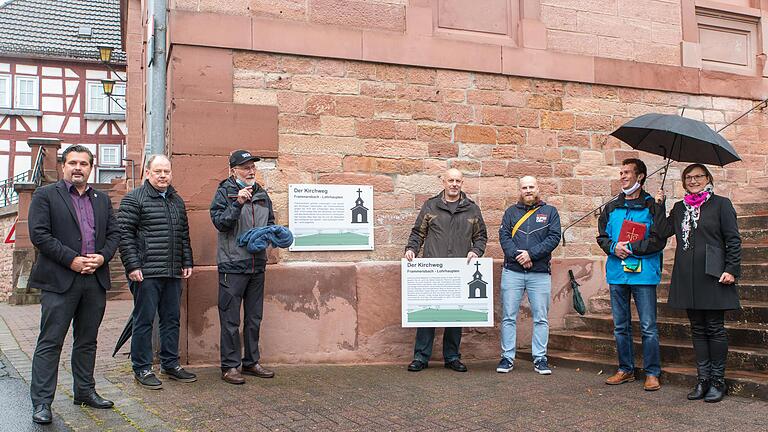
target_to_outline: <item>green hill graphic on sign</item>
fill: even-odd
[[[486,321],[488,316],[488,312],[484,312],[456,309],[433,309],[429,308],[407,313],[408,321],[413,323],[418,322],[475,322]]]
[[[332,234],[314,234],[295,237],[295,246],[318,246],[347,245],[358,245],[367,246],[369,243],[369,239],[367,235],[363,235],[352,233],[334,233]]]

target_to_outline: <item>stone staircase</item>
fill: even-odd
[[[743,244],[742,275],[738,284],[742,309],[726,313],[726,326],[730,346],[726,375],[731,394],[768,400],[768,204],[764,203],[736,204]],[[609,294],[593,296],[588,303],[588,312],[584,317],[574,313],[565,316],[565,329],[551,331],[548,352],[553,364],[602,370],[606,377],[615,372],[617,361]],[[660,337],[663,383],[673,383],[693,386],[696,377],[695,359],[690,337],[690,327],[685,311],[672,309],[667,304],[669,289],[669,277],[672,267],[671,261],[665,264],[661,283],[657,291],[658,303],[657,320]],[[642,350],[635,306],[633,305],[633,333],[637,366],[642,365]],[[674,256],[667,251],[666,256]]]

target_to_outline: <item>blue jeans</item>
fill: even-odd
[[[502,314],[501,327],[501,356],[512,361],[515,359],[516,345],[516,322],[523,295],[526,290],[533,318],[532,353],[534,361],[541,359],[546,359],[547,346],[549,334],[549,326],[547,317],[550,304],[551,288],[551,277],[550,273],[520,272],[513,271],[505,268],[502,272],[501,281]]]
[[[630,296],[634,298],[639,318],[642,338],[643,356],[643,364],[646,375],[659,376],[661,371],[660,358],[659,338],[656,319],[657,310],[656,285],[632,285],[621,284],[617,285],[610,285],[610,295],[612,312],[614,323],[614,333],[618,355],[620,371],[634,373],[634,359],[630,300]]]
[[[133,324],[133,331],[131,339],[131,357],[134,373],[151,368],[153,359],[152,338],[152,330],[155,314],[159,315],[160,357],[162,369],[172,369],[179,365],[179,336],[180,314],[181,279],[173,278],[146,278],[141,283],[131,282],[129,286],[134,297]]]

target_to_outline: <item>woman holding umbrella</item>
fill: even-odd
[[[675,204],[667,219],[659,228],[659,234],[665,238],[675,235],[677,243],[668,302],[670,307],[686,310],[691,326],[692,340],[696,358],[698,381],[692,392],[687,395],[689,400],[703,399],[707,402],[720,402],[727,391],[724,376],[728,350],[727,334],[724,325],[725,310],[739,309],[740,305],[735,282],[740,273],[741,251],[741,241],[734,208],[730,199],[714,194],[712,174],[703,164],[694,163],[685,168],[682,173],[682,181],[686,194],[683,200]],[[663,190],[657,198],[663,199]]]

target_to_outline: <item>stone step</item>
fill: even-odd
[[[741,280],[738,285],[739,299],[743,301],[768,302],[768,281],[751,281]],[[663,280],[657,288],[657,297],[666,298],[668,297],[670,284],[668,280],[666,281]]]
[[[734,206],[738,215],[746,216],[751,215],[768,215],[768,203],[764,202],[760,203],[748,202],[750,203],[743,202],[745,203],[734,203]]]
[[[617,360],[615,356],[596,355],[589,353],[566,351],[548,348],[547,355],[551,364],[557,367],[565,367],[578,368],[596,372],[600,374],[599,378],[602,382],[617,370]],[[757,372],[734,370],[726,370],[726,381],[729,387],[728,395],[768,400],[768,374]],[[676,385],[691,387],[696,384],[696,370],[693,364],[687,365],[667,363],[662,362],[662,374],[660,378],[663,385]],[[641,380],[645,378],[638,368],[636,372],[636,379]],[[518,355],[530,355],[530,350],[518,350]],[[642,363],[635,363],[639,366]]]
[[[768,263],[768,245],[752,244],[742,244],[742,264],[757,263]]]
[[[107,294],[107,301],[118,300],[133,300],[132,294],[127,290],[120,290],[116,291],[111,289]]]
[[[756,215],[752,216],[738,216],[738,225],[740,232],[751,230],[768,230],[768,215]]]
[[[548,346],[556,350],[586,353],[615,358],[616,354],[615,340],[612,334],[599,334],[583,331],[557,330],[550,332],[549,342]],[[735,370],[761,372],[768,378],[768,349],[762,348],[729,347],[727,368]],[[686,341],[661,337],[660,342],[660,350],[662,365],[664,362],[691,365],[695,365],[695,355],[690,340]],[[635,335],[634,340],[634,351],[637,364],[642,364],[642,348],[640,335]]]
[[[768,324],[768,302],[745,301],[741,301],[741,309],[728,311],[724,314],[727,321],[735,321]],[[611,314],[610,295],[602,295],[600,296],[593,296],[589,301],[589,311],[594,314]],[[671,308],[667,304],[667,298],[663,297],[657,297],[657,317],[683,318],[687,318],[685,310]],[[636,308],[632,300],[632,310],[634,315],[636,312]]]
[[[768,325],[751,323],[735,322],[727,321],[725,326],[731,346],[764,348],[768,346]],[[612,335],[614,327],[612,315],[603,314],[599,315],[588,314],[584,316],[572,314],[565,317],[565,325],[567,330],[582,331],[587,331],[600,334]],[[682,340],[690,340],[690,324],[688,318],[672,318],[665,317],[657,319],[657,326],[661,337]],[[633,323],[633,334],[640,335],[639,322],[635,319]]]
[[[741,262],[741,272],[740,279],[749,280],[757,280],[768,281],[768,263],[764,262]],[[664,263],[662,273],[667,276],[671,274],[673,267],[673,263]]]

